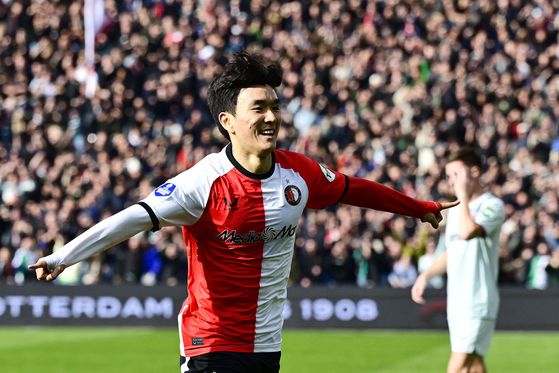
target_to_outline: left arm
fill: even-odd
[[[461,240],[470,240],[477,237],[485,237],[486,235],[485,229],[472,218],[469,209],[469,204],[472,193],[467,192],[472,188],[479,188],[479,181],[470,179],[470,171],[463,167],[462,167],[455,173],[454,187],[455,193],[458,199],[463,202],[458,208],[459,216],[459,235]]]
[[[458,207],[459,215],[459,231],[460,239],[465,240],[470,240],[477,237],[485,237],[486,233],[483,227],[475,222],[471,216],[468,205],[469,203],[469,198],[465,194],[460,201],[464,202]]]
[[[438,228],[439,223],[442,219],[441,210],[452,207],[458,204],[459,202],[444,203],[421,201],[415,199],[395,190],[378,183],[364,179],[353,177],[348,177],[349,183],[347,192],[340,202],[346,204],[404,215],[419,218],[424,222],[430,223],[434,228]]]

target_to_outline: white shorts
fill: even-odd
[[[456,352],[469,353],[467,354],[475,353],[481,356],[486,356],[495,328],[495,320],[477,319],[460,319],[458,320],[448,320],[451,344],[451,351]]]

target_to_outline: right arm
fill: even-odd
[[[77,263],[97,253],[107,249],[141,232],[149,229],[153,227],[152,220],[146,210],[139,205],[135,204],[116,214],[100,222],[62,247],[62,248],[50,255],[40,259],[35,263],[28,267],[35,270],[38,280],[52,281],[67,267]]]
[[[208,166],[208,161],[200,161],[197,165],[169,180],[154,190],[143,200],[100,222],[49,256],[39,259],[37,263],[29,266],[30,269],[35,269],[38,280],[52,281],[68,266],[75,264],[93,255],[117,244],[143,231],[150,229],[156,231],[163,227],[170,226],[188,226],[194,224],[203,213],[212,183],[215,179],[215,174],[207,172],[214,169]]]
[[[412,299],[417,303],[422,304],[426,303],[423,297],[423,294],[429,280],[436,276],[446,273],[447,257],[447,251],[444,252],[437,260],[430,269],[418,276],[412,288],[411,293]]]

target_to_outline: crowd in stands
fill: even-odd
[[[0,283],[21,283],[35,281],[27,265],[59,248],[97,222],[139,201],[169,178],[191,167],[206,155],[220,150],[226,144],[204,104],[209,83],[232,53],[243,48],[277,63],[283,71],[283,84],[279,88],[283,121],[277,147],[302,153],[343,174],[374,180],[422,200],[444,201],[454,199],[443,171],[446,154],[462,145],[472,145],[482,153],[487,165],[482,182],[506,203],[506,219],[501,236],[499,283],[538,289],[559,285],[559,0],[308,0],[298,1],[256,0],[105,0],[109,22],[96,39],[96,67],[100,84],[92,99],[86,99],[84,83],[88,74],[84,56],[83,2],[67,0],[3,0],[0,5]],[[339,285],[408,287],[441,254],[444,228],[436,231],[414,219],[339,204],[322,210],[307,210],[298,226],[291,280],[293,286]],[[187,273],[184,243],[180,229],[167,228],[155,233],[143,233],[66,270],[58,281],[62,284],[131,283],[176,285],[185,283]],[[444,278],[435,278],[430,286],[443,287]]]

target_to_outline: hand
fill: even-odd
[[[461,165],[456,171],[454,178],[454,189],[456,197],[460,200],[465,200],[469,194],[468,190],[470,183],[469,169]]]
[[[411,290],[411,296],[413,301],[419,304],[424,304],[425,302],[423,295],[425,289],[427,285],[427,279],[425,274],[420,274],[417,278]]]
[[[443,219],[442,215],[440,211],[439,211],[435,213],[429,213],[424,216],[421,220],[422,222],[426,222],[430,224],[433,228],[437,229],[439,228],[439,224],[442,220]],[[441,203],[441,211],[455,206],[459,204],[461,202],[459,201],[455,201],[453,202],[449,202]]]
[[[51,272],[48,268],[46,261],[41,259],[36,263],[28,266],[29,269],[34,269],[36,272],[37,280],[49,282],[55,280],[58,276],[67,266],[63,264],[56,266]]]

